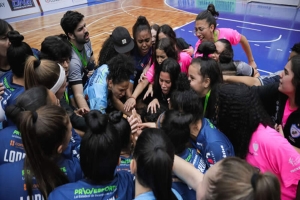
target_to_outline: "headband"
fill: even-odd
[[[60,69],[60,74],[58,79],[54,86],[49,90],[52,91],[55,95],[56,93],[59,89],[60,89],[63,84],[65,80],[65,71],[63,67],[59,64],[57,63],[59,65]]]

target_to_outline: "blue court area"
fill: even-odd
[[[261,71],[261,74],[266,74],[262,71],[273,72],[282,70],[286,63],[290,52],[290,48],[296,43],[300,42],[300,13],[299,8],[292,6],[288,6],[249,2],[251,3],[228,0],[219,1],[221,0],[209,1],[201,0],[166,0],[166,3],[170,6],[185,11],[197,14],[201,11],[206,9],[209,2],[214,2],[217,11],[219,11],[220,15],[217,22],[219,28],[230,28],[235,29],[246,36],[250,44],[256,64]],[[178,28],[176,31],[177,37],[183,37],[190,44],[194,46],[198,39],[193,33],[195,21]],[[242,60],[247,62],[247,58],[240,44],[236,46],[234,46],[235,60]]]

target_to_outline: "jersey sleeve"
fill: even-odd
[[[227,39],[231,44],[232,45],[236,45],[240,42],[241,38],[241,34],[237,31],[233,29],[227,28],[220,28],[219,30],[219,34],[218,39]]]
[[[106,66],[101,66],[96,70],[92,76],[88,81],[85,86],[84,91],[84,95],[86,95],[88,99],[89,105],[91,110],[98,110],[102,113],[105,114],[106,112],[108,95],[106,78],[108,73],[108,67]]]
[[[186,74],[188,73],[188,69],[191,63],[192,59],[190,55],[185,52],[180,52],[179,57],[180,55],[180,58],[179,63],[181,68],[181,72],[182,72]]]
[[[154,81],[154,76],[155,72],[154,65],[153,63],[148,70],[146,74],[147,80],[148,78],[149,83],[153,83]]]
[[[81,70],[82,66],[81,61],[77,59],[77,57],[73,52],[72,57],[72,58],[70,62],[69,73],[68,77],[69,79],[70,85],[72,85],[72,82],[81,82],[82,80],[82,75]]]
[[[281,140],[276,139],[276,142],[265,142],[266,148],[266,152],[268,155],[270,159],[269,160],[271,166],[274,172],[276,172],[281,175],[280,176],[285,188],[291,187],[292,185],[297,186],[300,179],[300,155],[294,148],[286,139],[282,137]]]

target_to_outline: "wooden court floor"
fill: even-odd
[[[118,0],[118,1],[107,3],[94,5],[82,8],[76,9],[79,12],[85,15],[85,21],[88,27],[94,53],[96,60],[97,60],[99,52],[105,39],[110,35],[115,26],[123,26],[127,28],[132,35],[132,27],[139,15],[146,16],[150,24],[156,23],[160,25],[164,24],[168,24],[173,28],[181,26],[195,19],[196,15],[177,10],[165,5],[163,0]],[[48,36],[63,33],[63,32],[60,26],[60,20],[65,12],[61,12],[54,14],[40,17],[23,21],[11,23],[11,25],[25,37],[25,41],[32,47],[40,49],[40,45],[44,38]]]

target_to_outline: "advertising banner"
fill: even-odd
[[[16,17],[29,14],[40,12],[40,10],[36,0],[0,0],[0,17],[1,19],[5,19],[9,18]]]

